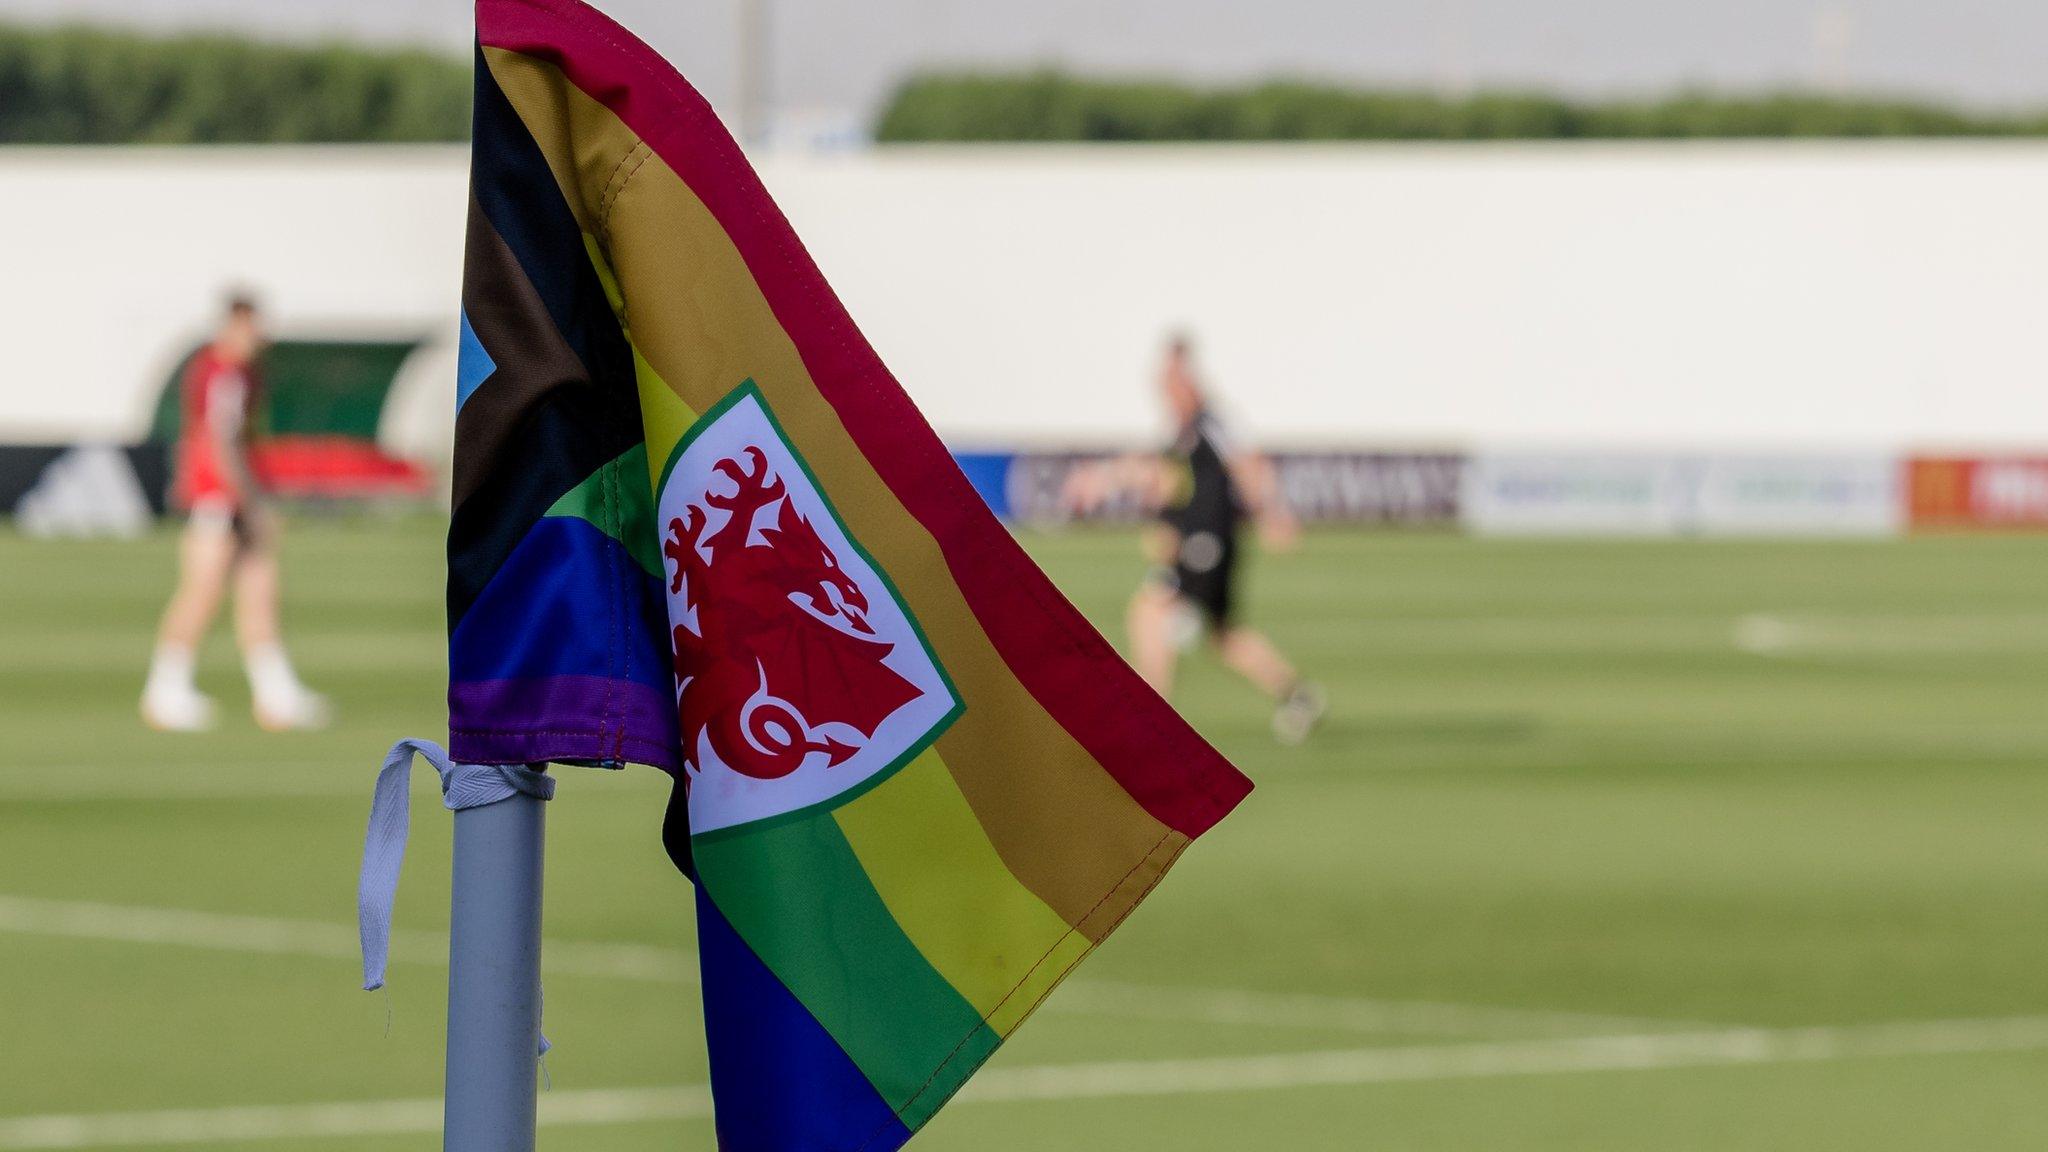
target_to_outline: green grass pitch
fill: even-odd
[[[1329,726],[1305,749],[1276,748],[1261,703],[1203,656],[1191,659],[1177,704],[1261,785],[1244,809],[1188,854],[1170,881],[990,1065],[983,1096],[944,1111],[916,1147],[939,1150],[1829,1150],[2041,1149],[2048,1135],[2048,538],[1938,538],[1891,542],[1501,542],[1432,535],[1325,534],[1252,570],[1249,613],[1330,690]],[[405,931],[388,993],[362,994],[351,952],[356,859],[376,760],[396,736],[442,734],[444,669],[439,526],[423,521],[298,523],[288,541],[289,625],[302,671],[337,699],[342,723],[319,736],[258,733],[224,635],[207,653],[202,680],[229,707],[222,730],[203,738],[151,734],[133,714],[154,618],[171,572],[171,542],[45,544],[0,537],[0,1148],[432,1149],[445,975],[431,933],[445,925],[449,829],[422,767],[398,924]],[[591,1152],[712,1147],[696,1093],[705,1078],[687,892],[657,843],[666,781],[641,770],[567,771],[549,818],[547,935],[547,1031],[556,1043],[541,1147]],[[1113,624],[1142,565],[1127,535],[1082,533],[1026,540],[1064,589],[1097,621]]]

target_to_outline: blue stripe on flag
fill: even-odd
[[[720,1152],[812,1152],[823,1149],[860,1149],[864,1152],[892,1152],[908,1141],[911,1135],[835,1041],[741,939],[700,885],[696,885],[703,999]]]
[[[456,405],[458,412],[472,395],[497,369],[497,365],[479,339],[465,311],[460,317],[459,352]]]
[[[628,680],[672,692],[673,676],[664,590],[618,543],[585,520],[550,516],[533,526],[463,616],[450,638],[450,677],[454,682],[578,675]],[[625,619],[611,611],[609,605],[627,605]]]

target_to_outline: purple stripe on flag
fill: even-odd
[[[680,772],[677,715],[673,697],[644,684],[593,676],[566,675],[543,678],[451,682],[448,693],[450,716],[450,753],[457,762],[487,764],[557,761],[631,761],[653,765],[671,773]]]

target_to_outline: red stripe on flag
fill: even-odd
[[[482,43],[552,63],[584,92],[610,109],[682,177],[731,237],[825,399],[833,406],[854,441],[901,503],[936,539],[969,606],[1020,683],[1155,819],[1192,838],[1209,829],[1248,794],[1252,785],[1154,693],[1042,574],[974,491],[932,430],[859,331],[712,108],[657,53],[601,13],[575,0],[478,0],[476,17]]]

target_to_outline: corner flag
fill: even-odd
[[[465,764],[644,763],[676,777],[664,837],[673,859],[695,879],[708,1044],[722,1148],[883,1152],[907,1141],[1250,786],[1121,661],[997,523],[853,324],[710,107],[646,45],[577,0],[479,0],[475,129],[449,570],[451,754]]]

